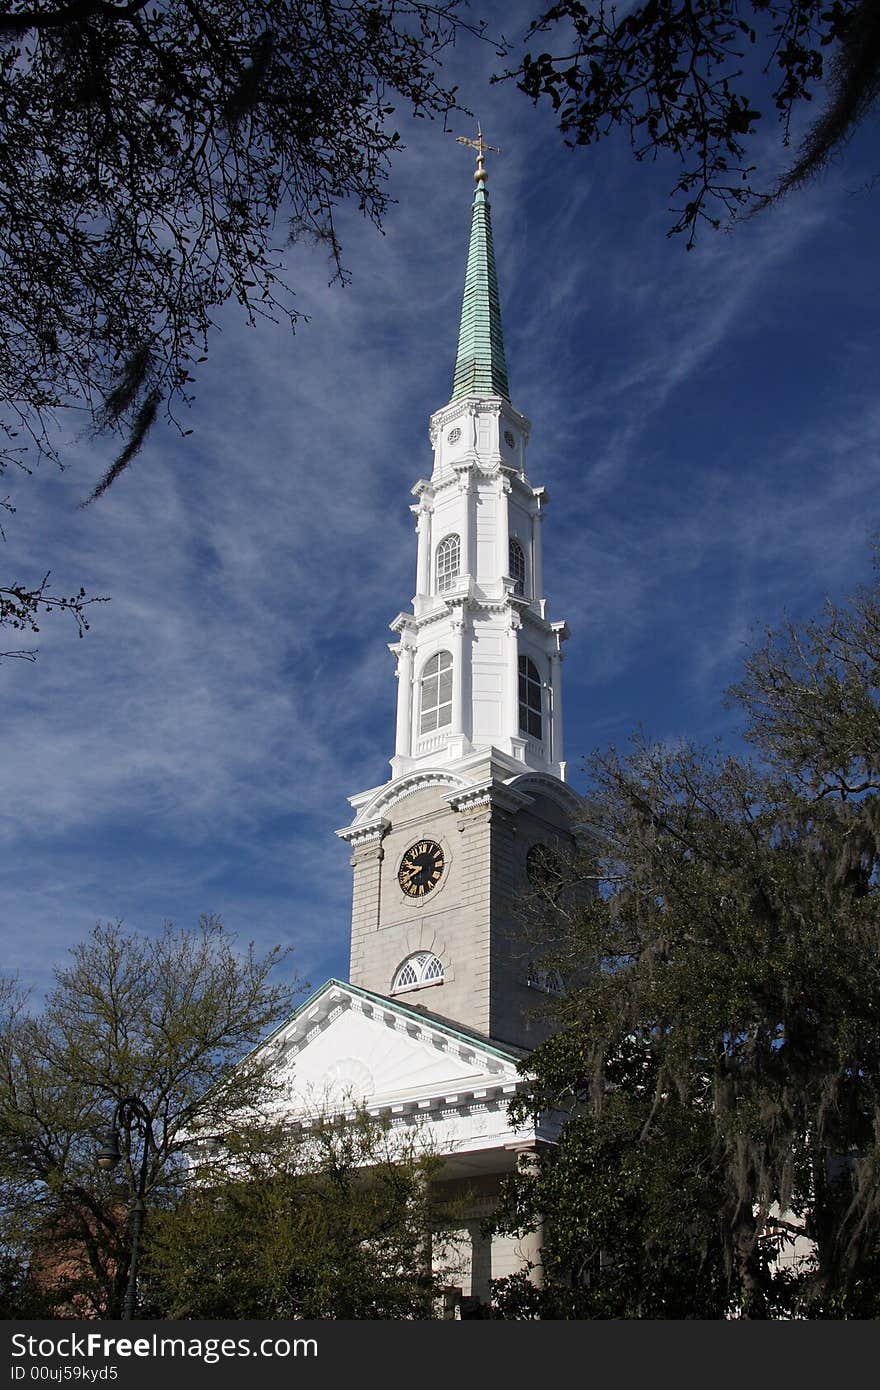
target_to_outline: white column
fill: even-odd
[[[508,495],[511,489],[510,482],[503,474],[499,474],[496,486],[497,569],[499,586],[502,577],[509,574],[510,561],[509,556],[509,536]]]
[[[544,598],[543,581],[543,523],[544,513],[539,501],[537,507],[532,516],[532,600],[536,603]]]
[[[453,669],[452,714],[451,732],[454,736],[463,734],[463,706],[462,693],[463,689],[464,631],[464,616],[460,608],[453,614],[452,625],[452,649]]]
[[[413,509],[417,515],[418,550],[417,571],[417,595],[423,597],[428,595],[430,591],[431,539],[431,532],[432,508],[423,499],[418,507]]]
[[[468,411],[468,423],[469,447],[474,454],[476,454],[478,445],[478,422],[477,417],[478,413],[476,407],[471,406]]]
[[[545,1221],[543,1216],[539,1216],[534,1230],[526,1233],[520,1238],[519,1247],[529,1272],[530,1281],[536,1288],[542,1288],[544,1284],[543,1253],[545,1241]],[[540,1171],[540,1161],[535,1150],[519,1150],[516,1156],[517,1172],[525,1178],[536,1177]]]
[[[459,488],[462,499],[462,523],[460,529],[460,574],[466,576],[473,574],[472,561],[473,549],[472,542],[471,474],[469,470],[459,475]]]
[[[396,673],[398,681],[395,756],[400,757],[411,757],[412,701],[413,649],[409,644],[402,640],[399,646],[397,669]]]
[[[519,739],[519,649],[518,644],[519,618],[511,612],[507,640],[507,673],[505,697],[504,728],[503,732],[511,739]]]
[[[550,744],[549,759],[554,762],[561,762],[563,755],[563,725],[561,669],[562,651],[554,651],[550,656],[551,711]]]

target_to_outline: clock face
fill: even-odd
[[[415,898],[424,897],[436,887],[442,876],[445,862],[442,848],[435,842],[428,840],[422,840],[410,847],[403,856],[398,875],[398,880],[403,891],[409,896]]]

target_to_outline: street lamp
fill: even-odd
[[[143,1147],[140,1168],[131,1215],[132,1239],[129,1278],[122,1311],[122,1320],[133,1320],[136,1301],[136,1289],[138,1254],[145,1213],[145,1193],[150,1152],[156,1150],[149,1111],[138,1097],[130,1096],[117,1103],[110,1129],[96,1155],[97,1166],[104,1171],[111,1171],[116,1167],[122,1156],[119,1145],[119,1129],[124,1128],[129,1134],[134,1130],[142,1137]]]

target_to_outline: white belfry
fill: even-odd
[[[549,620],[547,600],[543,593],[542,530],[548,492],[528,482],[524,458],[531,425],[505,398],[468,396],[451,402],[430,419],[435,462],[430,479],[419,480],[413,489],[418,547],[413,611],[400,613],[391,624],[400,641],[389,646],[398,663],[396,742],[391,767],[395,777],[420,766],[452,764],[493,749],[530,768],[565,780],[560,686],[562,643],[569,634],[565,622]],[[439,722],[425,702],[426,675],[438,654],[447,654],[451,699]]]
[[[477,140],[458,139],[477,151],[476,183],[461,321],[451,400],[429,420],[433,463],[430,479],[420,479],[413,488],[417,537],[416,588],[411,611],[400,613],[391,625],[400,640],[390,647],[397,659],[398,699],[393,772],[395,778],[417,767],[451,765],[493,749],[527,767],[565,780],[560,679],[562,643],[569,634],[564,621],[551,622],[543,589],[542,528],[549,495],[529,482],[524,463],[531,425],[510,403],[484,157],[490,149],[479,131]],[[434,667],[439,663],[448,700],[432,706]]]

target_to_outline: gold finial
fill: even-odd
[[[474,178],[478,184],[485,184],[488,177],[484,165],[484,154],[490,151],[499,154],[503,153],[500,149],[484,143],[481,127],[478,122],[478,132],[476,140],[466,137],[456,137],[457,143],[473,148],[477,151],[477,165]]]

